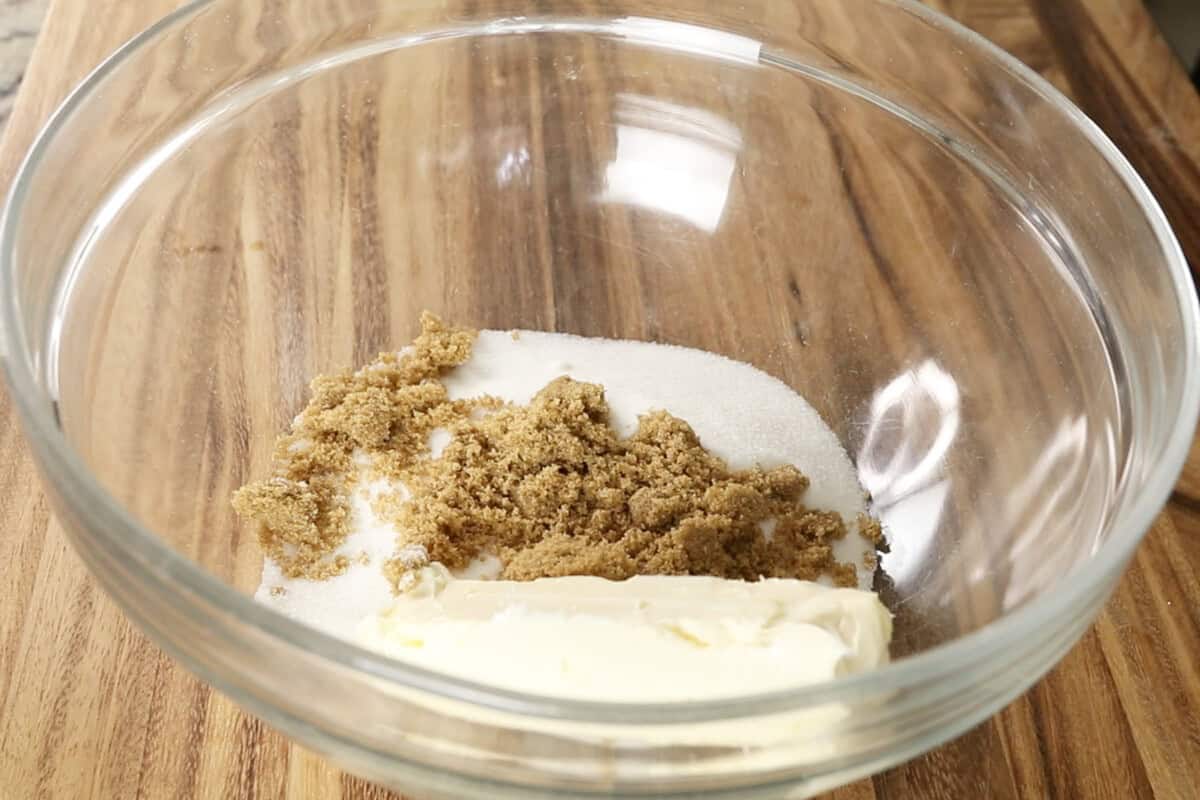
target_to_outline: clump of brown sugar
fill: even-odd
[[[354,470],[351,461],[356,450],[382,455],[391,470],[401,469],[424,450],[429,431],[464,415],[466,407],[449,401],[444,387],[437,379],[441,373],[467,360],[476,334],[472,331],[449,327],[428,312],[421,317],[422,332],[407,354],[385,353],[363,371],[318,377],[311,384],[312,399],[293,425],[292,431],[276,441],[274,477],[246,485],[233,494],[233,506],[240,516],[258,522],[258,537],[265,554],[278,563],[286,577],[320,579],[343,573],[350,564],[348,557],[334,553],[348,535],[348,494]]]
[[[877,547],[883,547],[885,540],[881,522],[877,519],[861,513],[858,517],[858,531],[861,536],[869,542]]]
[[[345,571],[349,563],[345,556],[331,556],[332,552],[347,534],[348,509],[344,496],[344,475],[315,473],[298,479],[281,475],[245,486],[235,493],[233,503],[238,515],[259,522],[259,541],[264,552],[277,562],[287,577],[325,578]]]
[[[368,456],[371,471],[405,486],[374,500],[376,513],[394,522],[398,532],[397,555],[383,569],[397,585],[420,561],[414,551],[455,570],[486,554],[500,558],[503,578],[522,580],[565,575],[593,575],[618,580],[640,574],[689,574],[753,580],[763,577],[815,579],[827,575],[839,586],[856,586],[856,567],[835,561],[831,544],[848,533],[839,514],[806,508],[802,500],[809,481],[793,466],[735,471],[705,449],[687,422],[660,411],[643,416],[634,435],[621,440],[608,422],[609,412],[602,387],[559,377],[543,388],[527,406],[506,405],[490,397],[450,402],[439,376],[469,358],[475,332],[446,326],[431,314],[422,316],[422,334],[405,356],[386,354],[357,373],[318,378],[313,384],[313,400],[276,447],[276,476],[237,491],[233,502],[240,515],[259,521],[262,546],[288,577],[323,578],[345,571],[348,557],[334,554],[348,534],[348,494],[357,475],[356,453]],[[436,428],[447,429],[451,438],[437,459],[430,456],[429,435]],[[880,535],[877,522],[859,519],[864,536]]]
[[[705,449],[687,423],[662,411],[644,415],[634,435],[622,441],[608,423],[609,410],[601,387],[561,377],[550,383],[526,406],[508,406],[481,419],[465,418],[451,427],[452,439],[437,459],[415,462],[411,470],[397,475],[411,491],[412,499],[388,498],[377,509],[397,522],[404,544],[423,546],[430,559],[458,569],[483,554],[495,554],[503,564],[501,578],[521,580],[568,575],[593,575],[618,580],[641,574],[690,574],[754,580],[763,577],[815,578],[829,574],[838,585],[856,585],[856,567],[835,562],[830,544],[848,533],[840,515],[806,508],[801,500],[809,481],[793,467],[734,471]],[[394,560],[389,566],[390,577],[397,581],[412,564]],[[770,536],[763,531],[774,520]]]

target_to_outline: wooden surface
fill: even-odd
[[[8,402],[0,399],[0,687],[0,798],[250,797],[386,798],[390,794],[342,774],[207,690],[137,633],[90,580],[51,517]],[[1079,645],[1037,686],[996,717],[952,743],[893,770],[833,793],[840,800],[879,798],[1194,797],[1200,778],[1200,449],[1196,448],[1167,510],[1157,521],[1108,607]],[[1200,260],[1200,100],[1136,0],[939,0],[936,5],[1005,47],[1076,99],[1129,157],[1164,206],[1193,266]],[[48,19],[0,154],[0,185],[6,186],[36,130],[67,90],[104,54],[172,6],[171,0],[57,0]]]

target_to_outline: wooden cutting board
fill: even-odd
[[[49,513],[7,397],[0,398],[0,800],[31,798],[395,798],[393,794],[350,777],[287,740],[190,677],[139,634],[92,583]],[[1097,624],[1053,672],[1001,714],[952,743],[891,771],[832,793],[834,798],[1195,798],[1200,780],[1200,449],[1196,447],[1174,495]],[[1005,47],[1076,99],[1129,156],[1164,206],[1192,264],[1200,264],[1200,99],[1138,0],[935,0],[934,4]],[[38,128],[69,89],[109,51],[176,5],[174,0],[55,0],[0,150],[0,186],[5,189]]]

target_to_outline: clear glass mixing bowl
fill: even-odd
[[[839,0],[746,4],[677,0],[423,2],[206,0],[190,4],[131,42],[96,71],[53,118],[18,176],[1,232],[3,330],[7,376],[59,517],[99,581],[156,643],[253,713],[361,775],[426,796],[577,794],[805,795],[912,757],[982,721],[1040,677],[1088,626],[1174,482],[1197,419],[1197,303],[1179,250],[1148,190],[1099,130],[1041,79],[978,37],[907,0]],[[308,379],[409,341],[422,308],[477,327],[530,328],[688,344],[751,363],[788,382],[817,407],[851,453],[892,542],[878,586],[896,616],[895,663],[877,672],[775,695],[682,705],[595,705],[501,692],[393,662],[280,617],[250,601],[262,562],[253,536],[231,514],[230,490],[267,470],[272,439],[304,404]]]

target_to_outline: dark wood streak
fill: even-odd
[[[849,206],[853,215],[855,228],[879,279],[892,298],[900,298],[901,289],[894,270],[881,252],[872,232],[869,214],[855,184],[853,156],[846,151],[832,116],[823,109],[819,97],[812,100],[813,111],[821,123],[827,137],[827,142],[837,166],[841,190],[841,201]],[[841,367],[833,378],[846,385],[845,394],[849,395],[856,380],[854,376],[863,371],[864,365],[859,362],[859,355],[850,348],[840,355]],[[921,330],[903,303],[892,304],[916,332]],[[846,432],[838,431],[839,436],[844,437]]]
[[[7,535],[0,535],[0,563],[39,564],[42,559],[50,517],[48,505],[44,497],[39,496],[32,507],[22,507],[22,487],[20,464],[28,462],[29,457],[26,445],[17,432],[15,410],[6,402],[0,405],[0,450],[6,457],[0,460],[0,518],[18,521],[19,527],[14,526]],[[23,627],[16,621],[0,620],[0,702],[7,698],[15,668],[15,662],[20,652],[19,643]],[[35,572],[27,570],[17,572],[10,583],[11,591],[8,601],[20,608],[28,607],[35,584]]]
[[[1122,714],[1130,721],[1142,764],[1149,770],[1160,775],[1187,775],[1193,769],[1195,753],[1200,752],[1200,721],[1190,709],[1200,669],[1190,654],[1200,651],[1200,584],[1194,549],[1179,549],[1179,539],[1165,534],[1198,529],[1200,514],[1184,520],[1188,513],[1172,506],[1170,514],[1177,522],[1169,531],[1164,525],[1156,526],[1135,558],[1135,565],[1094,630],[1104,661],[1112,675]],[[1170,660],[1144,658],[1144,652],[1152,646],[1166,644],[1176,656]]]
[[[1110,737],[1114,734],[1121,740],[1122,746],[1113,748],[1108,755],[1110,765],[1117,768],[1109,770],[1109,779],[1123,780],[1127,785],[1110,787],[1117,797],[1153,798],[1154,792],[1143,763],[1137,754],[1137,745],[1127,717],[1123,712],[1111,669],[1103,657],[1089,658],[1084,673],[1090,706],[1087,710],[1093,717],[1095,723],[1105,725]],[[1066,749],[1080,749],[1080,756],[1092,749],[1087,737],[1090,726],[1075,713],[1067,709],[1047,691],[1039,695],[1039,713],[1043,718],[1058,721],[1065,730],[1056,744],[1055,751]],[[1083,796],[1089,789],[1090,780],[1079,774],[1086,762],[1080,757],[1072,760],[1065,768],[1061,765],[1054,771],[1055,777],[1066,783],[1058,788],[1057,796],[1066,798]],[[1091,630],[1080,644],[1081,649],[1098,653],[1099,643],[1095,632]],[[1056,681],[1064,679],[1060,673],[1052,677]]]
[[[1200,207],[1200,165],[1184,155],[1168,112],[1150,97],[1148,89],[1098,28],[1092,12],[1082,0],[1029,0],[1059,63],[1066,73],[1073,99],[1114,141],[1146,181],[1171,222],[1195,274],[1200,274],[1200,230],[1195,211]]]
[[[340,780],[342,793],[345,798],[354,798],[354,800],[393,800],[397,796],[392,792],[380,786],[368,782],[356,777],[343,773]]]
[[[547,112],[543,100],[541,54],[538,46],[531,46],[523,69],[530,87],[527,126],[532,162],[529,166],[532,202],[538,207],[544,209],[548,207],[550,194],[550,172],[544,160],[546,127],[545,121]],[[526,256],[537,260],[540,282],[533,288],[538,301],[535,307],[535,317],[542,321],[546,330],[558,330],[558,321],[554,299],[555,295],[554,244],[548,213],[533,215],[537,222],[531,234],[533,253]]]
[[[356,103],[348,96],[346,104],[356,109],[352,124],[343,116],[339,121],[342,128],[339,140],[343,147],[341,155],[348,163],[349,185],[347,189],[347,202],[355,234],[351,242],[353,258],[352,272],[354,301],[359,312],[354,317],[355,363],[366,363],[389,343],[391,325],[386,304],[379,304],[375,298],[388,296],[387,268],[378,230],[378,184],[387,178],[378,168],[379,126],[376,106],[372,103]]]
[[[199,432],[199,441],[184,442],[187,452],[201,464],[201,483],[213,497],[227,492],[228,476],[224,466],[227,462],[225,444],[229,438],[225,431],[226,417],[221,408],[226,393],[215,391],[219,377],[218,370],[196,370],[188,383],[187,394],[197,400],[193,405],[196,414],[203,415],[204,423]],[[221,244],[210,243],[199,246],[180,267],[201,272],[202,296],[219,298],[231,283],[231,259],[223,254],[224,248]],[[227,307],[218,303],[199,303],[196,311],[197,323],[203,331],[218,329]],[[229,525],[228,506],[203,502],[198,499],[191,512],[211,524]],[[202,352],[213,344],[198,337],[185,357],[200,360]],[[214,222],[210,225],[215,228],[219,223]]]
[[[1012,770],[1018,797],[1034,797],[1045,793],[1045,788],[1052,784],[1052,753],[1048,746],[1041,717],[1037,713],[1032,700],[1033,691],[1020,698],[1000,715],[1002,722],[995,726],[1005,748],[1006,761],[1015,766]],[[1032,760],[1037,780],[1035,785],[1019,767]],[[1033,759],[1019,759],[1018,752],[1031,750],[1035,751]],[[1013,731],[1021,725],[1021,735]],[[1028,726],[1023,725],[1028,720]]]
[[[581,289],[581,274],[573,265],[593,262],[602,256],[602,235],[589,230],[596,220],[580,202],[588,193],[588,187],[574,185],[585,178],[573,169],[559,168],[547,171],[547,230],[550,242],[552,306],[559,310],[556,320],[557,329],[578,334],[594,329],[591,319],[609,319],[608,308],[602,301],[583,310],[581,317],[564,315],[563,309],[580,309],[570,301]],[[555,56],[557,50],[554,42],[539,38],[536,44],[538,85],[542,95],[550,101],[541,111],[540,134],[545,152],[568,152],[567,163],[590,164],[593,159],[586,153],[572,151],[586,145],[579,136],[569,135],[575,114],[583,110],[569,107],[566,102],[572,93],[558,93],[553,89],[562,78]],[[581,248],[589,248],[593,251],[583,255]],[[598,302],[607,296],[598,294]]]
[[[211,690],[205,685],[197,682],[192,685],[184,704],[187,723],[187,728],[179,758],[179,763],[175,780],[177,800],[189,800],[197,795],[197,786],[206,738],[205,731]],[[147,794],[147,800],[155,799]]]
[[[300,133],[297,117],[289,117],[277,124],[267,148],[272,158],[279,160],[279,167],[274,174],[283,178],[284,186],[258,186],[257,190],[265,195],[279,193],[291,200],[269,210],[284,218],[271,220],[269,229],[273,235],[267,256],[273,263],[267,274],[274,287],[275,301],[269,310],[256,309],[254,313],[269,313],[274,323],[269,330],[277,353],[274,366],[306,362],[308,347],[306,331],[300,320],[305,319],[305,310],[302,305],[306,295],[302,271],[286,269],[283,265],[290,259],[302,259],[308,256],[303,250],[304,235],[309,221],[300,199],[298,176],[303,168],[298,158]],[[285,419],[303,407],[307,381],[302,376],[277,372],[278,392],[285,400],[281,416]]]
[[[155,371],[144,371],[138,378],[138,387],[134,395],[134,403],[137,415],[142,416],[149,413],[155,394],[154,389]],[[126,482],[136,481],[141,460],[141,449],[149,446],[147,442],[133,447],[134,456],[124,465],[127,471],[119,480]],[[157,302],[150,305],[147,326],[148,331],[158,330],[168,309],[166,302]],[[165,269],[158,272],[154,277],[153,293],[155,297],[168,297],[171,278],[171,270]],[[181,201],[177,199],[172,201],[167,218],[174,218]],[[168,229],[165,234],[168,241],[176,239],[178,234]],[[71,414],[67,414],[67,418],[59,423],[65,428],[71,425]],[[81,424],[88,425],[90,421],[84,416]],[[88,362],[104,364],[99,358]],[[81,416],[87,412],[81,409]]]
[[[150,696],[146,704],[146,720],[143,726],[142,750],[139,769],[136,776],[137,780],[136,796],[140,797],[144,796],[144,776],[148,774],[154,757],[164,714],[163,703],[172,701],[163,698],[167,689],[164,673],[171,668],[163,653],[157,652],[148,654],[148,661],[154,665],[153,673],[148,679]]]
[[[1180,507],[1196,513],[1200,513],[1200,497],[1181,489],[1177,489],[1171,493],[1169,500],[1171,505]]]
[[[48,724],[40,746],[37,762],[38,783],[35,793],[38,797],[46,796],[49,779],[53,772],[52,765],[66,732],[66,724],[71,696],[75,689],[82,660],[81,656],[87,645],[87,639],[95,613],[95,587],[88,581],[75,586],[61,662],[54,665],[59,671],[59,682],[52,698],[46,703]]]
[[[1177,615],[1182,615],[1185,620],[1171,619],[1182,631],[1174,637],[1200,646],[1200,557],[1200,548],[1195,547],[1195,538],[1200,530],[1200,507],[1193,505],[1181,506],[1171,503],[1169,512],[1179,532],[1190,532],[1191,540],[1182,536],[1165,541],[1178,546],[1147,548],[1151,554],[1139,554],[1139,559],[1155,556],[1158,561],[1165,562],[1166,569],[1154,569],[1154,577],[1168,569],[1174,580],[1174,592],[1165,589],[1163,599],[1174,608],[1178,606]],[[1172,661],[1164,666],[1175,672],[1195,674],[1200,671],[1200,665],[1193,661]],[[1200,714],[1191,718],[1193,726],[1189,731],[1188,741],[1200,752]],[[1151,577],[1139,572],[1137,577],[1147,590],[1142,596],[1150,595],[1152,590],[1160,585]],[[1182,694],[1195,691],[1194,682],[1181,677],[1178,683]],[[1188,705],[1181,703],[1177,707],[1186,713]]]
[[[848,149],[831,116],[824,111],[819,98],[812,100],[813,110],[821,120],[828,135],[828,143],[839,171],[845,201],[852,211],[858,231],[878,274],[893,297],[897,298],[895,306],[914,330],[920,330],[920,326],[905,303],[899,301],[903,298],[903,288],[896,274],[896,270],[883,253],[876,240],[871,226],[871,215],[865,208],[863,199],[856,185],[855,178],[859,171],[852,154]]]
[[[236,372],[244,361],[244,348],[236,326],[231,321],[222,338],[226,341],[222,349],[228,348],[234,357],[223,371],[227,372],[223,381],[224,391],[221,396],[227,397],[231,410],[231,418],[235,421],[231,427],[228,456],[230,463],[240,465],[232,469],[229,479],[234,484],[240,485],[246,481],[246,471],[243,465],[251,463],[251,439],[248,418],[248,400],[243,382],[236,378]],[[235,247],[231,265],[226,303],[223,308],[223,318],[230,321],[239,317],[241,298],[246,297],[245,284],[245,260],[241,254],[246,251],[240,226],[234,232]],[[229,561],[233,560],[239,548],[244,527],[231,521],[228,526],[231,532],[228,544]]]

